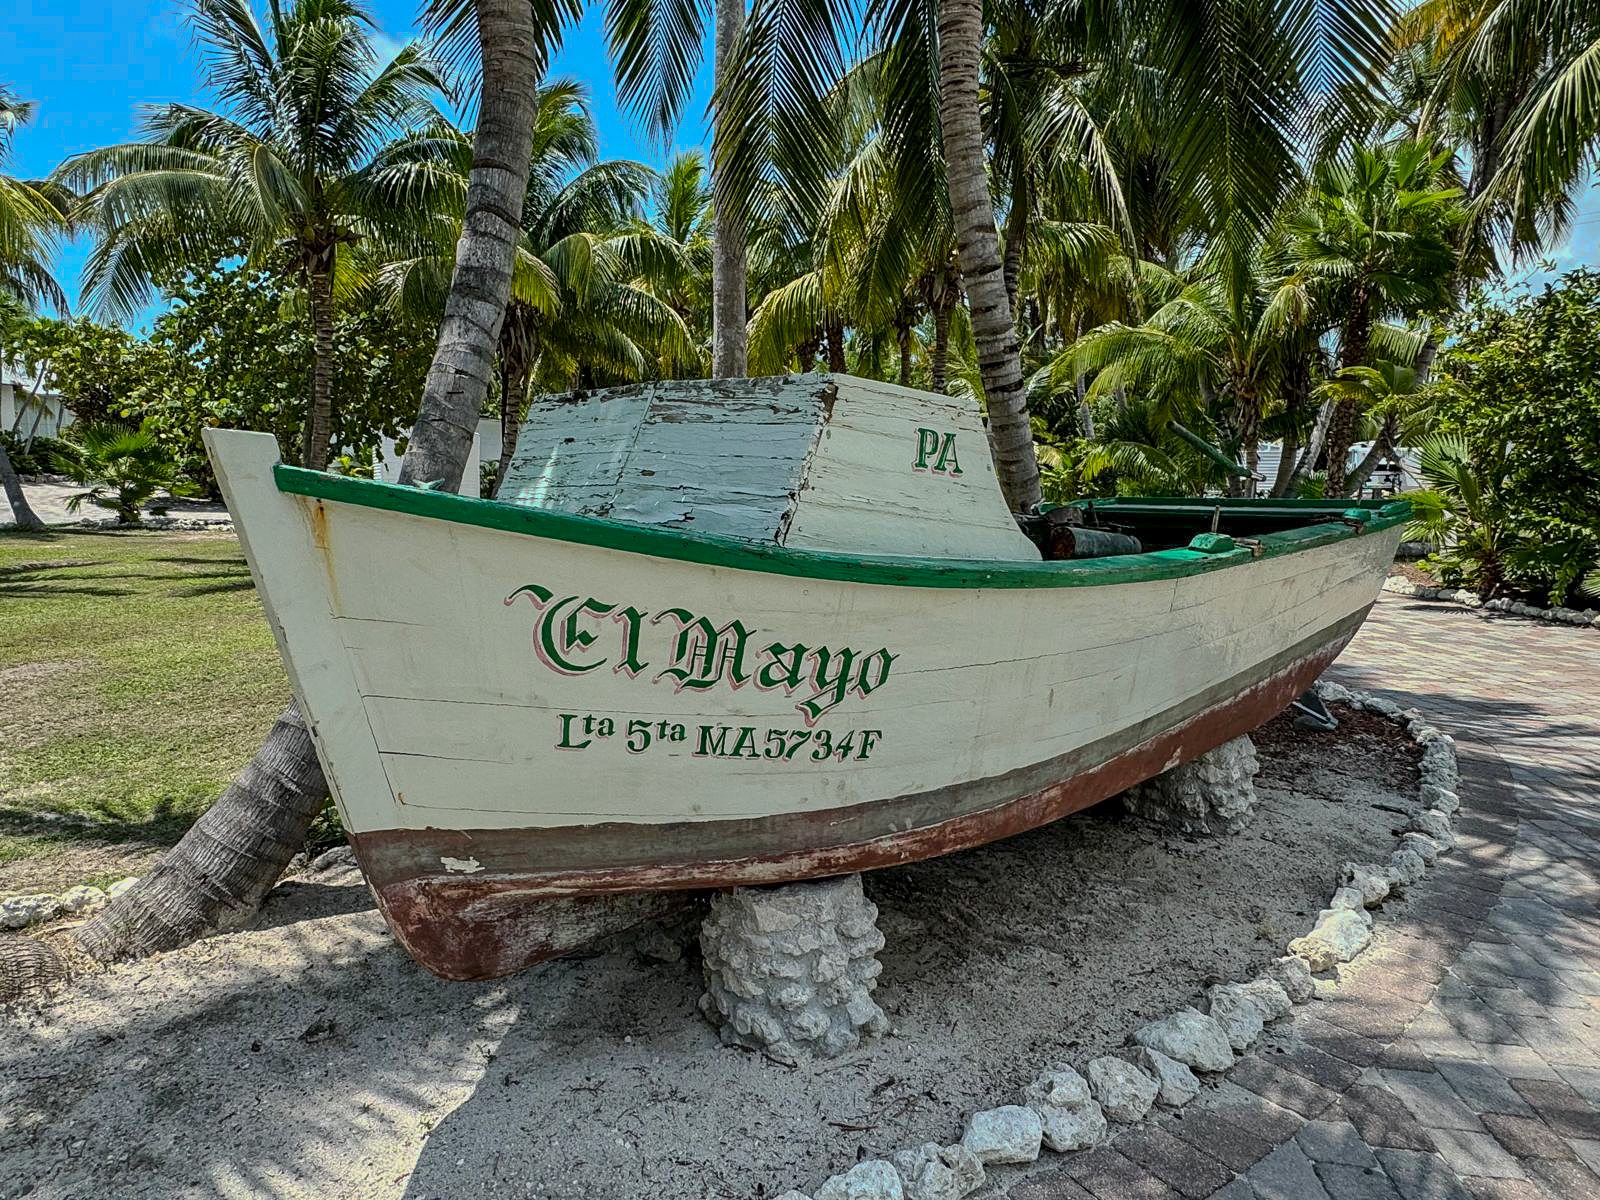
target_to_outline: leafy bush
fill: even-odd
[[[85,502],[111,511],[124,523],[133,527],[141,524],[141,507],[161,490],[177,494],[187,490],[177,483],[174,463],[147,425],[133,431],[111,423],[79,426],[83,453],[71,476],[88,489],[69,498],[68,509],[76,513]]]
[[[81,451],[69,442],[47,437],[37,437],[30,443],[19,435],[0,429],[0,444],[4,445],[14,469],[20,475],[31,475],[69,473],[81,458]]]
[[[1477,473],[1479,518],[1462,506],[1451,520],[1458,546],[1440,558],[1445,570],[1499,572],[1505,584],[1563,604],[1578,587],[1600,585],[1600,369],[1600,272],[1582,267],[1539,291],[1505,300],[1477,297],[1457,324],[1438,364],[1438,430],[1455,438],[1449,462],[1436,456],[1435,465],[1453,473],[1464,463]]]
[[[1423,564],[1449,585],[1464,584],[1486,599],[1496,597],[1504,592],[1514,555],[1525,539],[1504,499],[1509,447],[1502,443],[1475,457],[1464,439],[1456,435],[1438,434],[1426,439],[1421,446],[1420,471],[1429,488],[1410,494],[1414,517],[1406,532],[1407,540],[1429,542],[1442,548]]]

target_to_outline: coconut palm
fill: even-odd
[[[460,478],[487,387],[516,256],[516,232],[504,214],[520,212],[531,153],[533,114],[531,84],[542,72],[549,45],[570,13],[510,0],[477,0],[470,10],[437,13],[433,22],[447,45],[481,57],[477,131],[465,212],[439,342],[400,477],[407,482]],[[74,935],[82,950],[101,960],[173,948],[211,930],[248,920],[304,839],[309,823],[326,802],[328,788],[303,718],[293,703],[278,718],[258,751],[213,805],[151,872]],[[66,969],[54,955],[36,953],[0,958],[0,969],[24,972],[22,979],[0,980],[0,990],[27,987]]]
[[[5,359],[11,342],[5,331],[23,317],[25,309],[43,301],[65,310],[66,300],[50,271],[49,262],[64,224],[64,206],[62,192],[44,184],[18,179],[2,171],[10,159],[15,132],[32,118],[33,104],[18,99],[9,89],[0,86],[0,362]],[[42,525],[30,506],[4,446],[0,443],[0,482],[19,528],[37,529]]]
[[[1428,0],[1409,12],[1396,30],[1403,45],[1422,46],[1430,56],[1434,86],[1425,113],[1463,126],[1470,141],[1472,169],[1465,191],[1473,206],[1474,223],[1525,253],[1562,232],[1571,218],[1574,198],[1592,166],[1600,127],[1600,9],[1590,0]]]
[[[381,65],[375,53],[370,16],[353,0],[298,0],[270,6],[264,27],[247,0],[195,0],[191,17],[219,111],[178,104],[153,107],[145,115],[143,140],[92,151],[70,159],[57,171],[58,180],[86,193],[82,211],[98,240],[85,269],[85,294],[100,311],[126,319],[147,303],[162,280],[239,248],[253,263],[283,271],[303,285],[316,344],[303,446],[304,465],[320,470],[330,455],[335,277],[350,249],[372,239],[406,244],[414,240],[439,163],[424,144],[411,144],[418,156],[408,162],[383,150],[394,137],[437,116],[430,99],[442,83],[425,49],[412,42]]]
[[[1285,252],[1295,265],[1281,288],[1301,308],[1319,308],[1338,333],[1341,367],[1368,366],[1374,330],[1386,319],[1406,319],[1446,311],[1455,303],[1451,289],[1457,262],[1452,236],[1464,215],[1458,203],[1460,189],[1441,184],[1441,175],[1451,155],[1424,143],[1408,142],[1396,146],[1356,147],[1346,159],[1318,163],[1304,202],[1285,222]],[[1354,436],[1358,407],[1353,393],[1336,399],[1327,431],[1328,495],[1345,494],[1345,460]]]
[[[48,303],[59,309],[66,309],[66,299],[52,275],[49,264],[64,226],[64,197],[60,190],[42,182],[21,180],[3,172],[11,157],[15,133],[32,118],[34,104],[20,100],[7,88],[0,86],[0,291],[28,304]]]
[[[536,95],[530,171],[523,204],[522,233],[509,301],[497,346],[501,400],[502,448],[497,486],[511,460],[530,382],[559,391],[585,383],[633,381],[654,374],[663,358],[668,368],[698,358],[682,321],[672,308],[633,281],[636,274],[650,274],[662,260],[674,266],[673,249],[630,228],[656,175],[633,161],[598,161],[598,136],[582,86],[568,79],[541,85]],[[440,223],[433,253],[385,264],[380,272],[391,298],[408,310],[436,313],[448,288],[459,225],[451,219]],[[463,208],[472,160],[471,141],[442,123],[420,135],[455,148],[445,159],[455,172],[454,194],[443,201],[451,212]]]
[[[1379,463],[1400,446],[1416,444],[1429,425],[1433,411],[1417,367],[1400,364],[1387,360],[1378,360],[1373,365],[1342,368],[1317,389],[1317,397],[1354,405],[1370,435],[1371,447],[1354,469],[1348,470],[1345,486],[1351,494],[1358,495]]]

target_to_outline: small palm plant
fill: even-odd
[[[1518,529],[1503,494],[1508,471],[1508,446],[1502,443],[1475,457],[1461,437],[1441,433],[1422,441],[1419,471],[1429,488],[1408,494],[1414,517],[1406,532],[1407,539],[1429,541],[1439,548],[1430,560],[1447,577],[1458,577],[1483,598],[1493,598],[1506,590],[1507,570],[1526,536]]]
[[[142,525],[141,509],[156,493],[183,494],[190,489],[176,482],[174,462],[147,425],[134,430],[111,424],[90,424],[79,430],[82,454],[78,463],[61,462],[74,480],[88,489],[69,498],[68,511],[77,512],[85,502],[113,512],[123,524],[135,527]]]

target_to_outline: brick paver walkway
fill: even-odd
[[[1379,919],[1380,938],[1330,999],[1316,1001],[1234,1067],[1212,1101],[1158,1119],[1010,1186],[1007,1200],[1541,1200],[1600,1200],[1600,638],[1590,632],[1385,595],[1329,677],[1419,707],[1457,738],[1463,776],[1457,852],[1442,858],[1401,919]]]

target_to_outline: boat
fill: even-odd
[[[353,849],[393,933],[419,964],[448,979],[490,979],[560,953],[691,891],[797,880],[888,867],[976,846],[1057,820],[1257,728],[1306,690],[1362,624],[1392,560],[1409,507],[1404,502],[1135,498],[1084,501],[1042,514],[1058,551],[1099,557],[1047,558],[1005,506],[975,403],[853,377],[815,374],[758,380],[668,382],[570,395],[533,406],[497,501],[285,466],[272,435],[208,429],[209,453]]]

